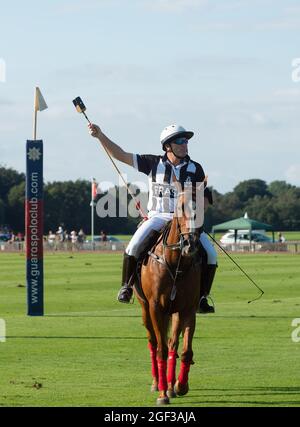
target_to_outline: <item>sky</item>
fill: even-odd
[[[38,114],[37,137],[44,140],[44,178],[46,182],[96,178],[98,182],[119,183],[117,174],[99,143],[88,134],[86,119],[73,108],[72,99],[81,96],[87,108],[87,114],[91,121],[99,125],[104,133],[127,152],[145,154],[161,154],[160,134],[165,126],[175,123],[195,132],[189,144],[189,153],[192,159],[200,163],[208,177],[208,183],[221,193],[231,191],[240,181],[255,178],[267,181],[282,180],[300,186],[300,152],[299,145],[300,123],[300,54],[300,0],[67,0],[21,1],[1,2],[0,15],[0,164],[25,172],[25,141],[32,138],[34,86],[39,86],[49,108]],[[129,181],[146,181],[146,178],[128,166],[117,163]]]

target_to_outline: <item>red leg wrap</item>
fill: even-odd
[[[170,383],[173,385],[174,385],[176,381],[176,362],[177,354],[176,350],[170,350],[168,354],[168,360],[167,377],[167,381],[169,385]]]
[[[188,376],[190,368],[190,366],[191,362],[183,362],[182,360],[180,367],[180,372],[178,378],[178,379],[180,383],[185,385],[188,381]]]
[[[149,351],[150,349],[151,367],[152,377],[158,380],[158,369],[156,357],[157,353],[157,350],[155,346],[154,348],[150,342],[148,344]]]
[[[158,387],[159,391],[166,391],[168,387],[167,384],[167,377],[166,373],[167,369],[167,361],[159,359],[157,359],[158,371],[159,378]]]

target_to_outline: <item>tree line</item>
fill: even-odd
[[[205,217],[205,227],[209,231],[213,225],[242,216],[247,212],[249,217],[273,225],[275,230],[292,231],[300,231],[300,188],[283,181],[274,181],[269,184],[259,179],[251,179],[240,182],[231,192],[222,194],[212,188],[214,204],[207,211]],[[75,181],[52,182],[44,184],[44,227],[45,235],[49,230],[56,231],[59,225],[63,225],[68,231],[83,229],[89,235],[91,231],[91,183],[86,180],[77,180]],[[6,225],[15,232],[24,232],[25,175],[11,168],[0,166],[0,226]],[[116,186],[113,192],[116,196],[116,218],[107,217],[101,218],[95,214],[95,233],[99,234],[103,230],[110,234],[130,234],[134,232],[139,221],[139,218],[125,217],[119,217],[119,210],[125,208],[119,200],[120,194]],[[147,194],[139,194],[144,206],[147,198]],[[104,197],[109,201],[109,192],[97,196],[98,199]],[[130,195],[126,200],[130,202]]]

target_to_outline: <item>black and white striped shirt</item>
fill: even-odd
[[[203,170],[200,164],[191,160],[189,156],[187,156],[175,167],[168,159],[166,153],[164,156],[150,155],[139,155],[135,154],[133,157],[134,168],[148,176],[149,182],[149,199],[147,207],[150,215],[157,213],[166,214],[173,214],[175,209],[177,196],[177,190],[173,181],[174,176],[181,184],[183,186],[187,183],[197,183],[204,181],[205,175]]]

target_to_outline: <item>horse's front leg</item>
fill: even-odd
[[[159,381],[158,383],[159,397],[157,400],[157,405],[169,404],[169,399],[167,395],[167,391],[168,387],[167,382],[167,361],[168,351],[167,338],[167,334],[169,319],[169,315],[164,312],[156,301],[149,304],[151,318],[157,341],[157,359],[158,375]]]
[[[175,386],[175,390],[176,394],[180,395],[184,395],[188,392],[189,388],[188,382],[188,378],[190,367],[190,365],[194,363],[193,358],[192,341],[195,329],[196,319],[196,313],[192,311],[192,313],[181,315],[181,320],[183,336],[183,344],[181,356],[181,360],[180,371]]]
[[[151,367],[152,379],[151,392],[158,391],[158,377],[157,354],[157,342],[150,315],[149,310],[149,304],[141,300],[140,299],[140,303],[142,307],[142,313],[143,323],[147,331],[148,344],[148,348],[150,352]]]
[[[174,391],[174,387],[176,380],[176,360],[178,357],[177,353],[179,342],[179,337],[181,330],[180,326],[179,313],[173,313],[172,318],[172,327],[171,336],[169,340],[168,347],[168,356],[167,373],[168,391],[167,393],[169,397],[174,397],[177,395]]]

